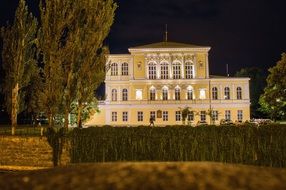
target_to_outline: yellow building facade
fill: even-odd
[[[150,125],[150,118],[153,118],[155,126],[160,126],[182,124],[182,116],[181,111],[188,106],[190,112],[185,122],[192,125],[200,123],[219,124],[222,119],[243,122],[250,119],[249,78],[238,78],[213,76],[209,75],[209,67],[208,54],[211,47],[207,47],[171,42],[161,42],[142,46],[129,48],[130,54],[113,54],[109,55],[106,64],[108,69],[105,80],[106,90],[106,100],[98,103],[99,111],[85,124],[89,126],[100,126],[104,125],[121,126],[127,126]]]

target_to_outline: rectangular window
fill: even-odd
[[[201,121],[206,121],[206,111],[201,111],[200,114]]]
[[[181,112],[180,111],[176,111],[175,113],[175,117],[176,121],[181,121]]]
[[[218,111],[212,111],[212,119],[213,121],[217,121],[218,119]]]
[[[244,121],[243,120],[243,111],[242,110],[238,110],[237,113],[237,120],[240,122]]]
[[[187,117],[188,121],[193,121],[194,119],[194,113],[195,112],[191,111],[189,112]]]
[[[112,112],[112,122],[116,122],[117,120],[117,112]]]
[[[156,65],[152,63],[150,64],[149,65],[149,79],[156,79]]]
[[[190,79],[194,78],[194,74],[193,69],[194,71],[193,65],[189,64],[191,63],[186,63],[185,68],[186,79]]]
[[[231,120],[231,111],[229,110],[225,110],[225,120]]]
[[[168,121],[168,111],[163,111],[163,121]]]
[[[154,122],[156,118],[156,112],[155,111],[151,111],[150,114],[150,118],[154,118],[153,119]]]
[[[137,114],[137,120],[139,121],[143,121],[143,112],[142,111],[138,111]]]
[[[128,121],[128,112],[123,112],[122,117],[123,121],[126,122]]]
[[[181,68],[180,64],[174,64],[173,67],[173,78],[176,79],[180,79],[181,77]]]

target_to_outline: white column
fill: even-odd
[[[129,67],[129,72],[128,70],[129,74],[129,79],[132,79],[130,80],[134,79],[134,61],[133,56],[129,61],[129,65],[128,63]]]
[[[149,70],[148,63],[145,59],[145,70],[146,76],[145,74],[147,80],[148,78],[149,80]]]
[[[160,79],[161,73],[160,74],[161,71],[160,66],[160,62],[156,62],[156,69],[157,75],[157,79]]]
[[[232,84],[232,93],[231,93],[232,95],[233,96],[229,98],[231,99],[236,99],[236,89],[234,84]]]
[[[207,52],[206,59],[206,78],[209,78],[209,65],[208,54]]]
[[[118,65],[118,76],[121,76],[122,74],[122,63],[119,62]]]
[[[184,79],[185,78],[184,74],[185,66],[185,60],[183,55],[182,59],[181,68],[181,78]]]
[[[173,62],[171,55],[169,55],[169,59],[168,63],[169,67],[168,66],[169,72],[169,77],[168,78],[172,79],[173,77],[173,66],[172,62]]]

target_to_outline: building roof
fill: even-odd
[[[164,41],[162,42],[155,43],[139,46],[129,48],[132,49],[154,49],[161,48],[159,49],[164,48],[209,48],[206,46],[201,46],[190,44],[180,43],[174,42]]]

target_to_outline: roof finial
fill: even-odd
[[[167,24],[165,24],[165,42],[169,41],[168,40],[168,31]]]

